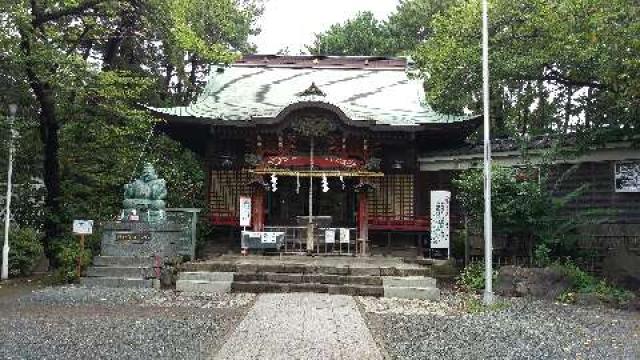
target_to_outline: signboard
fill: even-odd
[[[246,196],[240,196],[239,199],[240,205],[239,210],[240,212],[239,217],[240,227],[247,227],[251,226],[251,211],[252,209],[251,198]]]
[[[93,220],[74,220],[73,223],[72,230],[73,234],[82,235],[88,235],[92,234],[93,222]]]
[[[350,242],[350,238],[349,229],[347,228],[341,228],[339,229],[340,239],[340,243],[344,244]]]
[[[151,232],[116,232],[115,237],[116,241],[131,242],[141,243],[151,240]]]
[[[631,161],[627,162],[615,162],[615,192],[640,192],[640,161]]]
[[[275,244],[277,239],[277,235],[281,233],[273,232],[262,232],[261,237],[261,242],[264,244]]]
[[[431,199],[431,248],[444,249],[448,249],[450,240],[450,203],[451,193],[448,191],[430,191]]]
[[[335,243],[335,239],[336,231],[335,229],[326,229],[325,232],[325,243],[328,244],[333,244]]]

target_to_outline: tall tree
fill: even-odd
[[[388,55],[389,49],[389,39],[388,32],[383,22],[376,19],[371,11],[359,12],[353,19],[350,19],[341,24],[334,24],[327,31],[315,35],[314,43],[306,46],[308,52],[315,55],[377,55],[381,56]]]
[[[389,36],[391,40],[390,45],[390,55],[401,54],[403,53],[408,54],[430,37],[433,33],[432,23],[434,18],[441,13],[445,11],[457,1],[455,0],[401,0],[395,11],[391,14],[386,22]]]
[[[433,18],[450,7],[456,0],[401,0],[395,11],[384,21],[376,20],[372,12],[362,12],[341,24],[334,24],[326,31],[316,34],[314,42],[306,47],[311,54],[322,55],[359,55],[384,56],[407,55],[428,38],[432,33],[432,22]]]
[[[139,148],[122,143],[123,147],[112,148],[121,134],[137,134],[128,140],[139,140],[141,132],[147,133],[153,119],[135,107],[138,102],[186,101],[196,93],[200,73],[208,62],[231,62],[238,51],[250,48],[246,37],[256,31],[254,23],[261,10],[260,1],[244,0],[187,1],[135,0],[131,1],[99,0],[60,1],[46,0],[23,0],[0,3],[0,56],[3,61],[0,72],[8,77],[15,89],[22,89],[23,114],[34,113],[38,118],[37,126],[43,145],[42,177],[46,188],[44,229],[46,254],[54,260],[53,241],[65,231],[65,213],[70,207],[64,193],[63,180],[68,180],[69,173],[61,171],[61,158],[63,169],[84,167],[74,161],[74,154],[67,151],[77,136],[93,136],[95,141],[111,139],[114,143],[103,143],[103,149],[93,149],[101,154],[109,153],[119,160],[118,151],[129,148],[128,158]],[[113,137],[102,137],[108,128],[113,130]],[[89,126],[95,124],[107,125],[101,128]],[[76,183],[82,183],[82,178],[75,177]]]
[[[499,132],[510,134],[561,133],[578,131],[583,134],[608,133],[612,130],[637,131],[637,113],[639,108],[640,82],[635,74],[640,73],[640,64],[637,60],[640,55],[640,23],[636,20],[640,14],[638,3],[624,0],[564,0],[560,1],[530,0],[519,2],[497,0],[490,3],[490,51],[492,102],[493,114],[502,114],[507,121],[497,124]],[[433,36],[416,51],[416,58],[427,79],[428,96],[435,107],[453,112],[465,109],[478,110],[481,101],[480,24],[480,4],[478,0],[460,1],[433,21]]]

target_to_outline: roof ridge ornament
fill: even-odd
[[[300,96],[326,96],[326,93],[323,92],[315,83],[316,82],[312,82],[312,83],[308,88],[301,92],[295,95]]]

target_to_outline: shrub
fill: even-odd
[[[570,261],[561,262],[557,262],[552,265],[553,268],[566,275],[571,280],[571,290],[567,293],[561,295],[558,300],[562,302],[575,302],[575,293],[591,293],[596,294],[602,300],[619,304],[624,304],[633,298],[633,294],[629,291],[619,288],[608,283],[605,280],[599,279],[581,269],[574,263]]]
[[[464,268],[456,280],[456,284],[464,291],[478,291],[484,289],[485,284],[484,267],[484,263],[480,262],[472,262]],[[493,271],[493,279],[495,279],[497,275],[497,271]]]
[[[20,275],[30,275],[38,261],[40,260],[43,254],[43,247],[41,243],[41,235],[35,230],[31,228],[18,228],[10,231],[9,238],[10,251],[9,252],[9,268],[11,275],[15,276]]]
[[[56,261],[58,265],[56,275],[57,279],[61,282],[72,282],[78,278],[77,267],[78,256],[80,255],[80,248],[78,240],[74,237],[70,236],[58,240],[56,243]],[[81,268],[84,269],[91,261],[91,249],[85,246],[81,259]]]

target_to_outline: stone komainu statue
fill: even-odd
[[[127,216],[135,210],[142,216],[148,215],[148,222],[154,222],[165,219],[165,210],[166,205],[165,200],[167,195],[166,184],[165,180],[158,177],[154,168],[150,163],[145,163],[141,176],[132,182],[124,186],[124,202],[123,200],[124,215]]]

